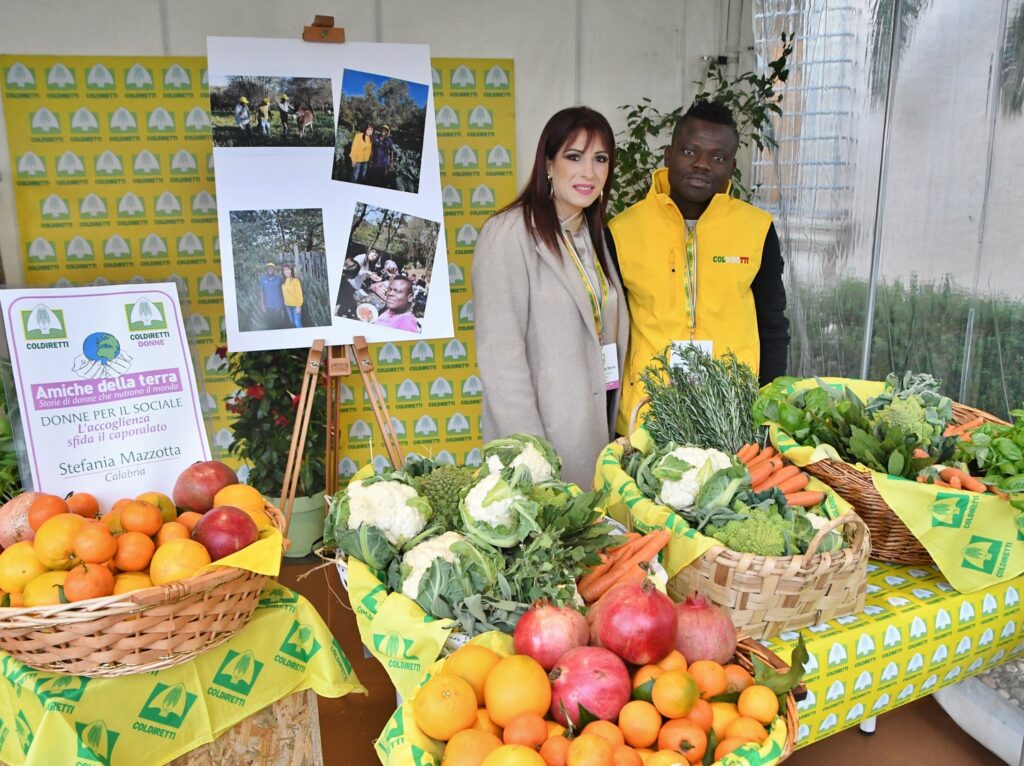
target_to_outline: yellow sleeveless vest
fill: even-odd
[[[654,172],[652,187],[647,197],[610,221],[630,313],[630,334],[616,431],[626,434],[632,410],[645,393],[637,378],[655,354],[665,349],[673,341],[691,339],[686,291],[686,246],[685,221],[669,194],[668,172],[663,168]],[[692,340],[713,340],[713,354],[718,357],[730,350],[757,374],[759,368],[760,348],[754,301],[750,286],[760,267],[765,238],[772,220],[770,214],[725,194],[716,194],[696,224],[697,293],[696,326]]]

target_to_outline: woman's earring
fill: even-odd
[[[549,185],[549,199],[553,199],[553,191],[552,176],[548,174],[547,178]]]
[[[603,188],[599,195],[599,203],[603,202]]]

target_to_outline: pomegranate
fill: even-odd
[[[528,655],[538,662],[546,671],[552,670],[559,658],[569,650],[581,646],[586,646],[589,638],[589,630],[586,618],[576,610],[568,606],[556,607],[547,602],[537,601],[520,619],[513,633],[515,653]]]
[[[737,645],[736,631],[727,613],[723,610],[705,599],[700,593],[689,595],[683,602],[675,604],[678,626],[675,642],[675,646],[684,656],[688,663],[700,660],[713,660],[721,665],[730,662]]]
[[[233,506],[219,506],[207,512],[197,521],[192,533],[192,538],[202,544],[209,551],[211,561],[217,561],[246,547],[259,539],[259,532],[255,523],[247,513]]]
[[[604,648],[584,646],[569,650],[558,661],[549,674],[552,688],[551,716],[564,726],[579,724],[581,706],[600,719],[615,721],[621,709],[630,699],[632,690],[628,671],[622,660],[612,652]]]
[[[592,625],[592,643],[595,636],[600,645],[610,650],[627,662],[642,665],[660,661],[675,647],[677,620],[673,602],[656,588],[651,580],[646,580],[641,584],[627,584],[610,590],[598,603]]]
[[[194,463],[188,467],[179,475],[172,492],[173,504],[183,510],[204,513],[214,507],[214,498],[218,491],[226,486],[238,483],[237,475],[230,467],[218,461],[211,460]]]

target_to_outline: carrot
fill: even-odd
[[[986,486],[989,491],[994,494],[998,497],[1003,500],[1008,500],[1010,495],[998,487],[992,484],[987,484]]]
[[[807,507],[812,507],[818,505],[823,501],[825,496],[824,492],[816,491],[800,491],[786,494],[787,503],[792,506]]]
[[[642,583],[648,576],[648,571],[644,566],[636,565],[626,570],[613,584],[613,587],[622,584],[627,584]]]
[[[985,492],[986,488],[985,484],[961,470],[956,468],[948,467],[940,470],[940,477],[954,487],[953,480],[954,478],[958,479],[962,488],[969,491],[978,492]]]
[[[774,472],[764,481],[753,487],[755,492],[760,492],[775,486],[786,480],[798,475],[801,473],[800,468],[794,465],[790,465],[781,468]]]
[[[748,469],[751,485],[753,486],[766,480],[773,472],[774,466],[768,461],[764,461],[756,466],[752,469]]]
[[[747,464],[748,469],[753,467],[763,461],[773,457],[777,454],[774,448],[770,446],[763,449],[757,456],[751,459]]]
[[[943,433],[943,437],[958,436],[981,426],[984,422],[984,418],[980,416],[971,420],[961,424],[952,424],[946,428]]]
[[[586,588],[611,568],[613,562],[610,556],[604,553],[600,553],[601,562],[593,567],[583,576],[577,582],[577,588],[581,591]]]
[[[957,475],[952,475],[949,480],[950,486],[955,489],[962,489],[962,483],[960,477]]]
[[[800,473],[779,483],[778,487],[783,493],[788,494],[803,490],[809,482],[809,477],[806,473],[800,472]]]
[[[757,444],[745,444],[735,453],[737,458],[743,463],[747,462],[758,453],[758,449]]]
[[[912,454],[912,458],[919,459],[924,458],[928,458],[929,454],[923,449],[918,447],[914,450]]]
[[[660,529],[651,532],[636,541],[630,542],[630,546],[640,545],[632,549],[630,554],[617,559],[608,570],[589,584],[587,588],[578,588],[580,595],[585,601],[590,602],[597,600],[618,581],[620,577],[632,567],[648,561],[654,557],[671,540],[671,534],[668,530]]]
[[[613,549],[604,551],[609,555],[610,560],[613,565],[618,561],[630,556],[634,550],[643,545],[646,535],[635,534],[631,539]]]

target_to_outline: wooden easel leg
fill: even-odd
[[[400,445],[398,436],[391,418],[369,353],[367,344],[364,337],[358,336],[353,339],[352,351],[366,390],[391,463],[397,469],[404,465],[404,455]]]
[[[284,481],[281,492],[281,509],[286,521],[286,533],[289,525],[302,464],[304,449],[324,352],[324,340],[318,340],[313,343],[308,356],[294,424],[292,438],[284,475]]]

